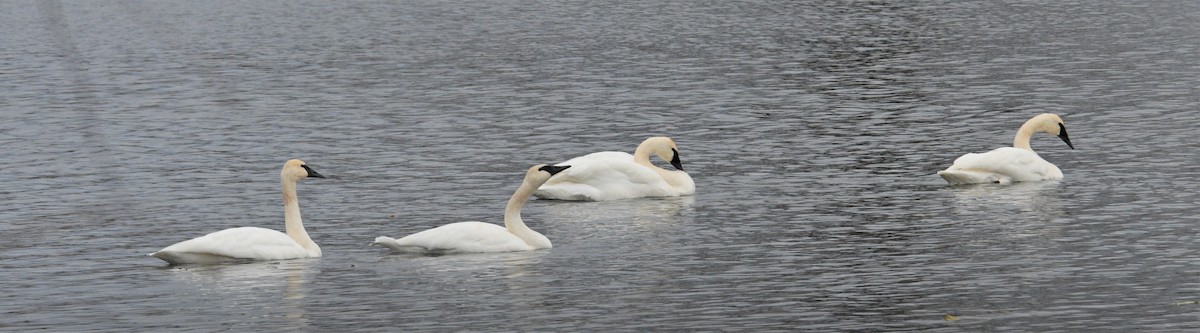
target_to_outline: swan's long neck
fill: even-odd
[[[286,234],[295,241],[310,252],[320,253],[320,250],[316,243],[311,239],[304,228],[297,199],[296,184],[296,180],[285,178],[281,180],[282,186]]]
[[[508,231],[526,241],[526,243],[533,245],[546,237],[529,228],[523,221],[521,217],[521,211],[524,204],[533,193],[542,184],[534,184],[529,181],[524,181],[511,197],[506,206],[504,217],[505,226]]]
[[[670,170],[659,167],[650,162],[651,149],[648,144],[644,143],[637,147],[634,154],[634,162],[638,164],[646,167],[653,171],[665,180],[670,186],[677,187],[685,186],[685,182],[680,178],[687,174],[677,170]]]
[[[1013,143],[1013,147],[1027,150],[1032,151],[1030,144],[1031,137],[1036,131],[1034,122],[1032,119],[1022,125],[1018,131],[1014,139]]]
[[[642,144],[637,147],[633,155],[634,162],[641,165],[649,167],[658,168],[654,165],[650,162],[650,148],[646,144]]]

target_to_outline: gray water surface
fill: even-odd
[[[603,1],[502,1],[471,3],[436,1],[0,1],[0,236],[0,330],[109,331],[766,331],[1188,331],[1200,329],[1200,254],[1197,250],[1200,124],[1200,2],[934,1]],[[451,222],[474,220],[501,223],[503,206],[527,167],[603,150],[631,151],[644,137],[671,135],[698,189],[694,197],[583,203],[534,200],[525,206],[525,221],[554,241],[554,249],[521,253],[426,256],[395,255],[366,245],[378,235],[401,236]],[[298,191],[306,227],[325,252],[324,258],[229,265],[172,267],[144,255],[176,242],[233,226],[283,227],[277,171],[290,158],[301,158],[330,179],[305,179]],[[961,155],[1008,145],[1021,122],[1043,111],[1062,114],[1076,150],[1047,134],[1034,137],[1033,148],[1067,175],[1061,182],[951,187],[934,174]]]

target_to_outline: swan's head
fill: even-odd
[[[677,145],[671,138],[665,137],[652,137],[643,141],[643,143],[639,145],[639,148],[644,147],[657,156],[665,161],[669,161],[672,166],[679,170],[683,170],[683,169]]]
[[[1064,122],[1057,114],[1046,113],[1034,117],[1026,123],[1032,123],[1035,127],[1035,131],[1044,132],[1055,135],[1065,142],[1072,149],[1074,149],[1066,130]]]
[[[549,179],[552,176],[571,167],[568,165],[561,165],[563,166],[553,165],[539,164],[528,169],[525,179],[539,184],[543,183]]]
[[[308,167],[305,162],[298,159],[293,159],[286,162],[281,172],[281,178],[295,180],[297,180],[309,177],[322,178],[326,177]]]

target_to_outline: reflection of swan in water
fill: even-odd
[[[948,188],[954,195],[957,209],[962,209],[979,211],[983,206],[992,207],[1005,207],[1004,209],[1016,208],[1018,210],[1028,212],[1035,212],[1053,208],[1062,209],[1058,194],[1061,183],[1054,181],[1046,181],[1044,182],[1028,182],[1016,183],[1006,186],[1002,186],[990,184],[983,184]]]
[[[304,276],[303,271],[293,270],[288,273],[285,279],[286,283],[284,290],[284,308],[288,310],[285,316],[289,321],[286,330],[291,331],[308,331],[310,326],[308,317],[303,305],[308,292],[307,285],[309,278]]]
[[[1053,220],[1065,216],[1065,208],[1060,190],[1062,184],[1056,181],[1045,181],[1043,182],[1024,182],[1001,186],[992,184],[960,186],[949,188],[953,195],[954,210],[964,223],[991,223],[1004,228],[1011,232],[1011,236],[1021,237],[1039,235],[1056,234],[1059,230]]]
[[[399,253],[395,255],[384,257],[381,262],[395,261],[405,263],[407,269],[419,271],[435,271],[441,274],[451,273],[476,274],[482,271],[501,271],[516,266],[521,266],[539,263],[550,252],[540,251],[517,251],[511,252],[478,253],[471,255],[432,255],[420,253]]]
[[[454,294],[484,295],[488,298],[504,299],[506,303],[516,307],[534,309],[546,307],[547,282],[558,279],[563,267],[555,265],[551,251],[517,251],[509,252],[478,253],[467,255],[435,255],[412,253],[398,253],[381,257],[373,264],[360,266],[364,269],[376,271],[379,276],[389,276],[399,272],[415,279],[402,279],[394,281],[413,280],[404,283],[409,292],[402,292],[413,297],[420,298],[436,297],[444,293],[443,289],[451,289]]]
[[[653,200],[642,200],[634,205],[633,221],[639,225],[653,224],[667,222],[679,222],[679,214],[691,208],[695,200],[695,196],[685,196],[687,197],[667,198],[661,198]]]
[[[643,238],[660,238],[675,232],[681,232],[680,227],[689,224],[693,204],[695,200],[695,196],[648,198],[636,200],[625,200],[594,202],[557,202],[542,206],[543,219],[567,222],[554,224],[552,232],[557,234],[572,235],[569,239],[563,239],[562,242],[572,242],[576,240],[593,239],[589,242],[612,237],[624,239]],[[589,247],[593,244],[581,244]]]
[[[269,305],[256,308],[266,313],[255,314],[278,318],[288,318],[283,328],[288,331],[306,331],[311,330],[309,319],[304,307],[305,299],[310,291],[311,272],[318,262],[314,259],[302,259],[298,260],[262,261],[231,265],[179,266],[164,266],[162,270],[169,273],[187,285],[188,293],[198,293],[211,296],[216,303],[228,302],[228,307],[243,307],[249,304]]]
[[[370,267],[381,268],[380,274],[392,274],[395,270],[403,271],[410,276],[419,276],[423,284],[455,286],[455,288],[484,288],[476,292],[491,294],[503,293],[513,289],[497,288],[491,283],[466,283],[462,281],[520,281],[524,283],[536,284],[538,288],[545,288],[544,281],[527,277],[531,272],[535,273],[546,264],[542,262],[549,256],[550,252],[544,251],[515,251],[507,252],[477,253],[469,255],[433,255],[422,253],[400,253],[382,257]],[[465,292],[475,292],[470,289]]]

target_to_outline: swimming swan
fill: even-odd
[[[547,237],[529,228],[523,221],[520,215],[522,207],[534,190],[552,176],[571,167],[566,165],[558,166],[549,166],[542,164],[529,168],[522,183],[509,200],[504,215],[504,227],[494,224],[474,221],[454,223],[423,231],[398,239],[383,236],[377,237],[371,245],[380,245],[391,249],[396,252],[429,253],[468,253],[525,251],[552,248],[551,242]]]
[[[246,260],[272,260],[321,257],[321,251],[317,244],[309,237],[303,226],[296,194],[296,184],[300,179],[309,177],[326,178],[312,169],[301,160],[293,159],[286,162],[280,173],[283,197],[286,234],[274,230],[255,227],[244,227],[227,229],[174,244],[149,255],[174,264],[206,264]]]
[[[956,159],[951,167],[937,173],[952,185],[986,183],[1009,183],[1023,181],[1058,180],[1064,177],[1059,168],[1043,159],[1031,149],[1029,142],[1033,133],[1042,132],[1056,135],[1074,149],[1062,120],[1058,115],[1046,113],[1034,117],[1025,122],[1018,131],[1014,140],[1013,147],[1004,147],[980,154],[969,153]]]
[[[604,151],[573,158],[558,165],[572,165],[572,168],[552,178],[535,193],[538,198],[547,199],[589,201],[602,201],[643,197],[663,197],[692,195],[695,191],[694,181],[683,169],[675,142],[667,137],[651,137],[640,143],[633,155],[623,152]],[[666,170],[652,164],[649,160],[651,153],[670,162],[677,170]]]

